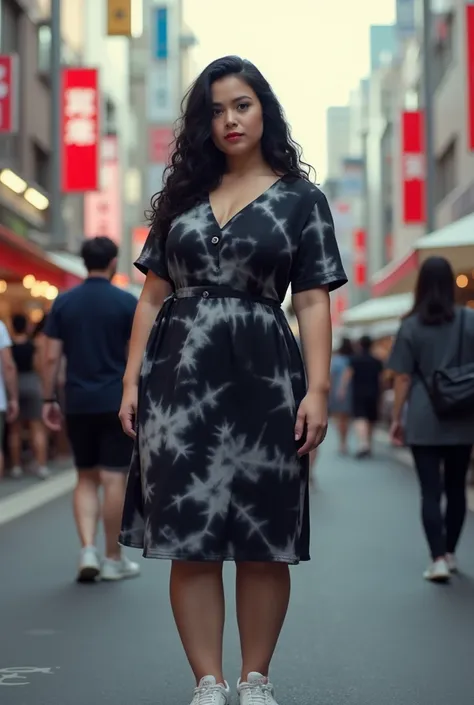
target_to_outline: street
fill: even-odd
[[[317,469],[318,487],[312,497],[312,561],[293,568],[293,595],[289,614],[272,667],[278,705],[471,705],[473,682],[472,651],[474,615],[474,516],[471,512],[458,556],[463,573],[447,586],[427,585],[421,576],[428,560],[418,518],[418,499],[413,471],[388,458],[389,450],[380,448],[376,458],[362,462],[336,457],[332,435],[322,449]],[[79,585],[74,583],[77,547],[68,495],[0,527],[1,572],[0,595],[2,621],[0,655],[0,702],[4,705],[106,705],[189,705],[193,682],[174,627],[168,601],[168,563],[142,560],[142,578],[118,584]],[[234,691],[239,668],[236,624],[230,607],[225,642],[225,673]],[[233,564],[225,567],[229,600],[233,600]]]

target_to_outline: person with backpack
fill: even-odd
[[[402,322],[387,365],[396,374],[394,386],[395,396],[392,415],[391,436],[393,444],[410,446],[421,489],[422,521],[433,562],[423,575],[426,580],[446,583],[457,569],[455,553],[461,535],[466,513],[466,481],[474,439],[474,311],[455,305],[455,279],[450,263],[443,257],[430,257],[422,264],[416,285],[414,306]],[[446,500],[446,509],[442,508],[443,494]]]

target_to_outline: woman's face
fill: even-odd
[[[212,132],[213,140],[218,149],[225,153],[228,157],[242,155],[252,151],[259,145],[263,132],[263,119],[261,103],[249,85],[236,76],[228,76],[215,82],[212,86],[213,111]]]

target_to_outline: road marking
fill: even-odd
[[[24,667],[9,667],[0,669],[0,686],[24,686],[30,684],[25,674],[34,673],[39,673],[52,675],[54,670],[50,667],[43,668],[37,667],[26,666]]]
[[[60,472],[58,475],[26,489],[0,500],[0,526],[6,523],[24,515],[46,504],[51,501],[71,492],[74,488],[76,483],[76,471],[72,469]]]

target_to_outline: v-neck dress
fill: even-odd
[[[144,557],[193,561],[250,561],[296,563],[309,559],[308,457],[298,458],[294,430],[296,412],[306,390],[305,373],[301,355],[281,306],[290,283],[294,294],[319,287],[338,288],[347,282],[335,237],[332,217],[326,198],[317,187],[302,179],[282,178],[233,217],[223,228],[219,227],[208,199],[175,219],[165,239],[152,230],[135,265],[144,273],[151,271],[172,284],[172,293],[165,301],[151,331],[141,369],[136,427],[137,436],[128,480],[120,544],[142,549]]]

